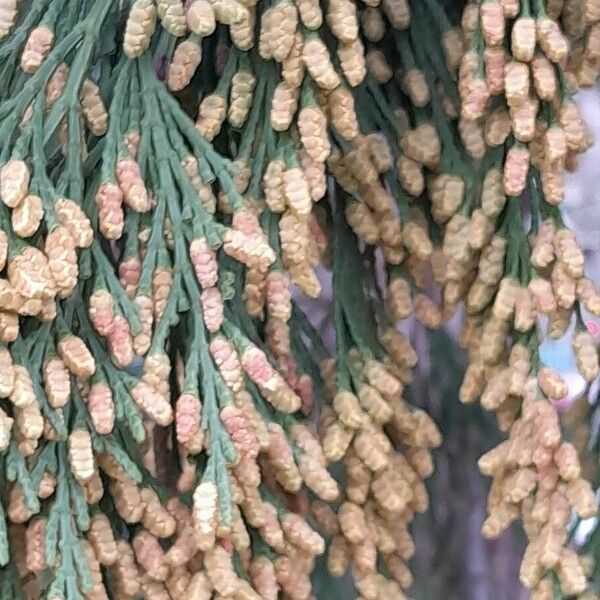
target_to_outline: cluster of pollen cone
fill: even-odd
[[[598,598],[589,580],[592,564],[571,545],[571,522],[596,515],[597,501],[575,445],[566,438],[554,404],[569,392],[560,374],[541,363],[539,345],[570,330],[577,366],[587,383],[599,377],[598,351],[583,322],[582,309],[600,317],[600,293],[584,272],[584,255],[560,215],[565,176],[592,142],[573,97],[579,87],[594,84],[600,71],[600,0],[482,0],[453,3],[431,0],[0,0],[0,597],[4,600],[196,600],[315,600],[314,572],[333,589],[351,579],[360,600],[400,600],[410,597],[413,544],[410,521],[429,507],[426,480],[434,470],[432,451],[443,442],[434,420],[404,395],[418,358],[403,325],[416,321],[434,330],[456,315],[463,324],[459,342],[469,355],[459,400],[493,411],[506,439],[479,459],[479,468],[492,480],[482,535],[493,538],[520,520],[528,540],[519,576],[535,600]],[[322,281],[332,282],[335,338],[324,343],[298,299],[320,297]]]

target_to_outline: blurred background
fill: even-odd
[[[458,392],[467,361],[465,353],[454,342],[458,327],[451,323],[446,331],[428,331],[421,325],[408,322],[407,327],[420,358],[408,394],[414,404],[424,407],[436,420],[444,436],[444,444],[435,452],[436,472],[428,481],[431,501],[430,511],[414,520],[413,530],[417,552],[410,565],[415,581],[410,597],[415,600],[524,600],[530,596],[519,583],[519,565],[526,543],[522,529],[515,525],[497,540],[484,540],[479,531],[485,516],[489,480],[480,474],[477,467],[477,459],[503,439],[494,417],[480,408],[479,404],[464,406],[458,400]],[[542,361],[560,372],[569,385],[569,397],[558,406],[566,431],[566,437],[574,442],[577,436],[593,451],[586,455],[588,476],[600,484],[597,452],[600,427],[596,388],[587,389],[577,372],[570,342],[571,335],[568,331],[562,340],[546,340],[541,347]],[[600,144],[592,147],[581,160],[579,170],[568,177],[566,200],[563,209],[565,222],[575,231],[586,256],[587,275],[600,287]],[[298,299],[333,350],[334,331],[331,312],[331,284],[328,273],[322,272],[323,295],[317,300]],[[593,519],[573,525],[573,541],[600,562],[600,530]],[[577,100],[595,138],[600,142],[600,88],[579,93]],[[344,590],[338,583],[334,597],[323,569],[317,569],[316,582],[317,597],[332,600],[347,600],[355,594],[350,581]],[[600,319],[585,314],[588,329],[600,344]],[[600,567],[594,577],[600,590]]]
[[[484,540],[478,531],[484,518],[488,480],[480,475],[476,465],[478,456],[498,443],[500,436],[494,419],[477,405],[463,406],[457,401],[457,393],[466,361],[464,355],[445,332],[427,332],[420,328],[415,331],[420,356],[429,356],[429,360],[420,362],[411,392],[414,402],[427,408],[435,416],[444,434],[444,444],[437,454],[436,472],[430,481],[431,511],[416,521],[414,528],[417,550],[413,565],[415,576],[414,598],[420,600],[439,598],[458,600],[521,600],[529,597],[518,581],[519,565],[526,541],[521,529],[515,525],[499,540]],[[587,275],[600,286],[600,145],[596,144],[581,159],[579,170],[568,177],[566,199],[563,209],[565,221],[575,232],[586,256]],[[558,407],[570,437],[589,434],[588,448],[597,447],[599,425],[597,412],[586,415],[585,407],[589,399],[597,400],[597,389],[586,390],[582,379],[577,373],[570,343],[570,331],[561,340],[546,340],[541,349],[542,361],[560,372],[569,384],[569,397]],[[600,88],[579,93],[577,100],[596,140],[600,140]],[[600,559],[596,519],[574,525],[573,541]],[[588,329],[600,343],[600,319],[586,315]],[[598,475],[597,455],[588,456],[590,474]],[[591,415],[592,427],[581,429],[577,420]]]
[[[519,564],[526,541],[521,529],[515,525],[500,539],[491,541],[483,539],[479,531],[484,518],[488,480],[479,474],[476,464],[479,456],[498,443],[500,436],[494,419],[477,405],[463,406],[456,399],[466,361],[464,354],[446,332],[427,332],[420,327],[412,333],[417,339],[419,356],[428,356],[429,360],[420,360],[411,393],[413,401],[429,410],[442,429],[445,441],[436,458],[436,472],[430,481],[431,510],[416,521],[414,529],[417,551],[412,567],[416,582],[412,596],[419,600],[438,598],[457,600],[518,600],[530,597],[518,582]],[[575,232],[586,256],[587,275],[600,286],[600,145],[596,144],[581,159],[579,170],[568,177],[566,199],[563,210],[565,221]],[[546,340],[541,349],[542,361],[560,372],[569,384],[569,397],[558,407],[569,436],[589,434],[588,448],[596,447],[599,429],[598,414],[586,413],[587,398],[597,401],[597,389],[586,390],[582,379],[577,373],[570,343],[570,331],[559,341]],[[600,88],[579,93],[577,100],[596,140],[600,140]],[[597,545],[596,519],[574,525],[573,541],[600,559],[600,550]],[[588,329],[600,343],[600,319],[586,315]],[[597,454],[588,456],[589,473],[598,476]],[[579,423],[588,421],[591,414],[592,425],[589,429]]]

